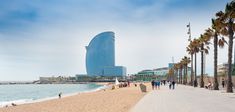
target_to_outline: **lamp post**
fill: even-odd
[[[189,24],[187,26],[188,30],[187,34],[189,35],[188,41],[191,42],[191,30],[190,21]]]
[[[195,77],[194,84],[193,81],[193,74],[194,76],[193,71],[193,55],[191,52],[190,56],[191,54],[191,79],[190,83],[192,87],[193,85],[196,86],[196,75]],[[191,43],[192,42],[191,37],[191,30],[190,21],[189,24],[187,26],[188,30],[187,34],[189,35],[188,41]],[[195,66],[196,66],[196,65],[195,64]]]

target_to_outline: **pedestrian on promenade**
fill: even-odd
[[[160,87],[161,83],[160,81],[157,81],[157,87],[160,91]]]
[[[223,78],[222,80],[222,86],[224,89],[225,86],[225,82]]]
[[[151,80],[152,90],[154,90],[155,81],[153,79],[152,82]]]
[[[157,90],[158,86],[158,81],[156,79],[154,82],[155,89]]]
[[[170,80],[169,83],[169,89],[171,89],[172,84]]]
[[[207,85],[206,84],[205,88],[210,90],[211,88],[212,90],[212,83],[209,81]]]
[[[167,80],[163,80],[163,83],[165,87],[166,81]]]
[[[175,89],[175,81],[172,81],[172,89]]]

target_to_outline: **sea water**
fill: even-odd
[[[10,105],[11,103],[20,104],[35,101],[42,99],[58,98],[58,94],[61,92],[62,93],[62,97],[71,94],[75,94],[84,92],[95,91],[104,88],[104,86],[95,84],[21,84],[17,85],[0,85],[0,107],[7,106],[5,105]]]

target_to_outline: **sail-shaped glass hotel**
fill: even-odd
[[[86,48],[87,52],[86,53],[86,67],[87,73],[88,75],[105,76],[122,76],[126,75],[126,68],[121,66],[115,66],[115,37],[113,32],[104,32],[99,34],[94,37]]]

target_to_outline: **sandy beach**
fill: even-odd
[[[15,106],[0,108],[0,112],[128,112],[143,96],[147,93],[141,93],[139,86],[135,88],[133,84],[131,84],[131,87],[119,88],[117,88],[113,90],[107,89],[109,90],[102,90],[94,92],[88,93],[83,93],[63,98],[63,94],[61,99],[57,99],[40,102],[35,103],[25,104]],[[150,90],[150,84],[146,82],[147,88],[149,92]]]

